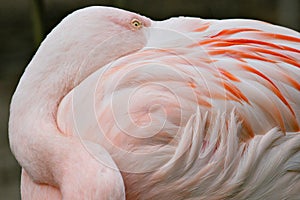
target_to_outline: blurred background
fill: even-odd
[[[192,16],[204,18],[214,18],[218,19],[227,18],[248,18],[257,19],[285,26],[300,31],[300,0],[63,0],[18,0],[10,1],[0,0],[0,70],[0,200],[20,199],[19,185],[20,181],[20,168],[9,150],[7,131],[9,108],[9,103],[18,81],[25,67],[31,59],[39,44],[48,32],[68,14],[73,11],[80,8],[92,5],[104,5],[117,7],[136,12],[156,20],[160,20],[175,16]]]

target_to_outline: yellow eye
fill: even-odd
[[[131,22],[131,24],[135,29],[139,29],[143,26],[142,22],[137,19],[133,19]]]

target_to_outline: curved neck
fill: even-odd
[[[12,151],[20,164],[27,172],[32,179],[38,182],[48,183],[57,186],[60,178],[63,172],[57,169],[62,169],[60,162],[67,157],[68,151],[66,147],[74,145],[69,143],[68,139],[61,134],[56,122],[56,114],[59,103],[64,96],[90,74],[105,63],[104,59],[95,66],[89,65],[91,61],[82,59],[82,56],[74,57],[74,51],[69,51],[57,54],[54,49],[46,49],[42,43],[40,48],[26,69],[12,98],[9,123],[9,138]],[[83,63],[78,65],[74,63]]]
[[[69,137],[65,137],[60,131],[57,125],[56,117],[58,106],[62,98],[88,76],[106,64],[130,53],[137,51],[145,46],[146,41],[144,37],[135,37],[136,35],[125,32],[120,34],[124,40],[111,37],[111,39],[95,37],[87,37],[79,41],[69,40],[63,42],[54,30],[45,40],[41,45],[36,54],[26,69],[12,98],[9,125],[9,138],[11,149],[16,158],[20,164],[34,181],[59,186],[64,169],[63,160],[71,155],[70,149],[78,148],[79,142],[72,143]]]

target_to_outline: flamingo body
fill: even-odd
[[[224,20],[208,20],[184,17],[174,18],[159,22],[128,12],[111,8],[93,7],[78,11],[68,17],[50,33],[25,71],[12,101],[10,125],[10,140],[13,152],[23,168],[22,179],[22,195],[24,199],[39,199],[39,195],[48,193],[57,199],[246,199],[297,199],[300,195],[300,136],[299,132],[300,114],[300,34],[292,30],[259,21],[238,19]],[[79,35],[75,30],[68,35],[78,24],[83,26],[88,34]],[[29,90],[35,90],[34,95],[25,96]]]

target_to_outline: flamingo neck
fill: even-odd
[[[61,161],[68,157],[68,148],[75,145],[74,142],[69,142],[67,137],[62,135],[57,125],[56,118],[57,109],[60,101],[66,94],[76,86],[95,69],[85,70],[80,71],[80,69],[86,69],[80,65],[77,66],[72,63],[77,62],[79,58],[72,59],[73,55],[69,53],[61,54],[52,54],[54,52],[44,51],[43,44],[26,69],[12,98],[9,125],[9,138],[12,151],[20,164],[26,171],[31,178],[36,182],[46,183],[51,185],[58,186],[64,171]],[[51,56],[45,57],[42,55],[49,55]]]

